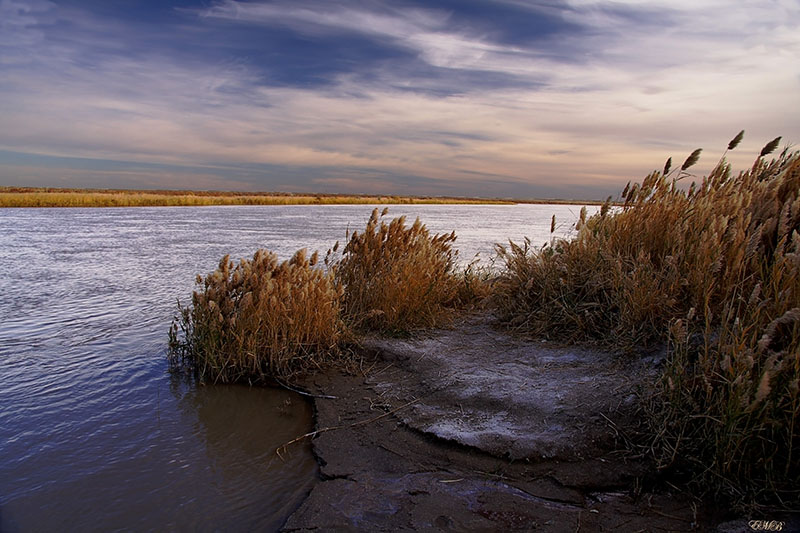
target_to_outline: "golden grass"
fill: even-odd
[[[734,176],[724,158],[702,182],[684,191],[676,185],[701,155],[696,150],[677,171],[653,172],[640,183],[624,188],[621,209],[604,208],[581,226],[574,240],[556,240],[542,249],[531,249],[529,242],[498,249],[505,266],[493,300],[503,322],[531,333],[567,340],[590,340],[612,346],[632,347],[668,341],[671,352],[657,393],[649,409],[650,446],[661,468],[690,474],[694,489],[743,502],[765,502],[785,506],[798,506],[800,470],[800,397],[798,390],[800,370],[800,155],[785,151],[770,163],[762,158],[777,147],[778,138],[767,145],[749,170]],[[728,145],[735,149],[742,133]]]
[[[276,255],[260,249],[251,260],[242,260],[235,266],[227,256],[222,259],[217,270],[203,278],[199,276],[191,305],[180,308],[170,330],[169,357],[173,368],[190,368],[201,381],[216,382],[285,380],[303,372],[339,361],[349,352],[346,345],[354,338],[351,331],[368,329],[397,333],[440,324],[449,318],[454,306],[466,307],[477,304],[487,293],[486,273],[473,263],[461,273],[455,273],[454,233],[432,236],[419,220],[406,228],[404,216],[384,224],[375,208],[363,233],[354,233],[336,260],[337,243],[325,258],[325,268],[317,263],[317,253],[308,258],[302,249],[290,261],[279,263]]]
[[[175,320],[170,331],[169,351],[173,366],[188,366],[193,368],[201,381],[219,382],[248,381],[267,381],[274,378],[285,378],[335,359],[341,354],[340,345],[348,333],[339,313],[342,290],[337,287],[332,274],[317,266],[317,254],[307,258],[304,250],[298,251],[291,260],[280,263],[275,255],[265,250],[258,250],[252,260],[242,260],[235,266],[226,255],[221,261],[217,270],[203,278],[197,277],[198,290],[193,293],[191,306],[179,308],[180,314]]]
[[[466,311],[485,308],[490,301],[493,289],[493,283],[496,277],[493,261],[488,264],[480,264],[480,258],[476,255],[474,259],[461,270],[456,272],[456,292],[454,302],[454,307],[462,311]]]
[[[458,279],[455,273],[455,255],[452,245],[456,238],[455,233],[432,236],[418,218],[411,226],[405,226],[405,217],[396,218],[387,224],[381,220],[388,210],[386,208],[380,216],[375,208],[363,233],[355,232],[349,239],[336,266],[336,278],[344,288],[343,309],[348,321],[355,327],[397,333],[423,327],[432,327],[446,321],[457,297]]]
[[[147,191],[15,188],[5,187],[0,189],[0,207],[121,207],[176,206],[241,205],[322,205],[345,204],[507,204],[512,202],[493,199],[393,196],[344,195],[333,195],[323,194],[317,195],[266,193],[242,193],[195,191]]]

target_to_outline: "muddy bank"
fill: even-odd
[[[658,490],[651,482],[651,466],[620,451],[623,428],[630,425],[637,389],[653,380],[657,360],[621,361],[606,353],[580,348],[558,346],[521,339],[492,328],[488,316],[472,317],[450,329],[430,332],[412,340],[368,338],[362,372],[354,376],[334,371],[311,377],[304,386],[312,392],[336,397],[315,399],[317,435],[312,440],[322,479],[283,527],[287,531],[344,529],[370,531],[407,530],[680,531],[709,527],[715,513],[699,509],[684,497]]]

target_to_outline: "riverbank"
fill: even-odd
[[[409,204],[484,204],[489,205],[515,204],[515,201],[499,199],[418,196],[358,195],[286,193],[268,192],[251,193],[224,191],[152,190],[33,188],[28,187],[0,187],[0,207],[133,207],[178,206],[245,205],[344,205],[377,204],[386,205]]]
[[[0,187],[0,207],[123,207],[178,206],[239,205],[428,205],[504,205],[523,204],[546,205],[602,205],[603,201],[595,200],[527,198],[519,199],[431,196],[363,195],[291,193],[275,192],[198,191],[190,190],[87,189],[42,187]]]
[[[636,398],[652,383],[662,359],[659,353],[633,361],[600,351],[522,339],[493,327],[490,315],[471,315],[449,329],[438,329],[408,340],[375,337],[364,340],[365,353],[358,370],[350,373],[332,370],[311,376],[303,385],[315,395],[316,433],[310,437],[322,476],[304,503],[286,522],[284,531],[308,531],[319,528],[372,531],[419,530],[665,531],[707,529],[726,518],[722,510],[702,508],[688,495],[679,493],[657,478],[650,463],[624,450],[626,429],[636,425]],[[278,451],[291,454],[293,444]]]

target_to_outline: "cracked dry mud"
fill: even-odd
[[[576,347],[566,347],[523,339],[493,328],[489,316],[474,316],[448,329],[436,330],[410,340],[371,338],[362,343],[370,355],[363,363],[370,369],[357,376],[333,371],[312,376],[304,386],[312,392],[337,397],[316,399],[316,429],[323,429],[312,441],[322,479],[284,526],[285,531],[336,530],[387,531],[405,530],[458,531],[468,530],[579,531],[686,531],[705,524],[689,500],[677,495],[641,488],[651,472],[650,466],[617,451],[619,431],[630,423],[638,387],[651,383],[658,369],[655,360],[620,360],[605,352]]]

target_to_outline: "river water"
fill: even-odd
[[[294,445],[282,459],[274,454],[275,448],[312,429],[312,408],[304,398],[289,391],[242,386],[198,386],[186,377],[169,374],[166,358],[167,333],[178,299],[188,302],[196,275],[212,271],[222,256],[249,257],[259,248],[268,248],[287,260],[298,247],[324,252],[349,231],[363,229],[372,206],[228,206],[136,208],[0,209],[0,527],[1,531],[116,529],[274,530],[301,502],[316,480],[317,468],[308,443]],[[556,213],[559,234],[565,234],[578,216],[579,206],[391,206],[390,216],[420,217],[433,233],[456,231],[460,260],[492,256],[494,243],[530,236],[535,245],[548,241],[551,216]]]

